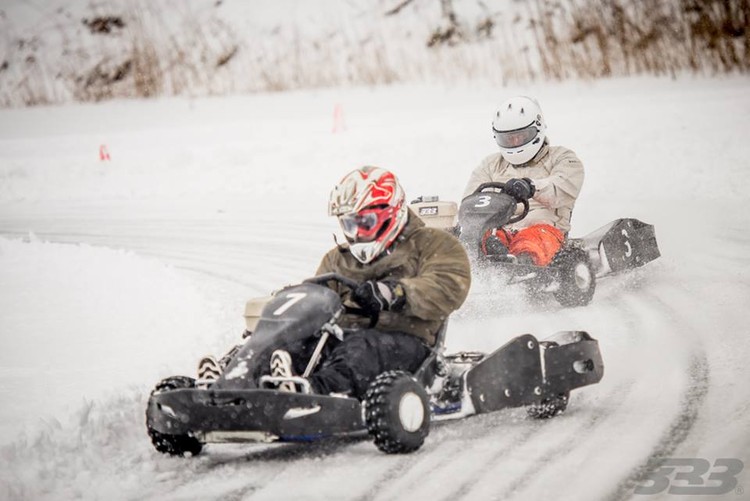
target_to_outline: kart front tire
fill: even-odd
[[[560,283],[559,287],[553,294],[555,298],[562,306],[567,307],[585,306],[591,302],[596,286],[596,277],[588,255],[583,249],[569,248],[563,250],[555,259],[559,272],[558,278]]]
[[[533,404],[526,409],[529,417],[533,419],[548,419],[558,415],[566,410],[569,399],[569,391],[543,400],[537,404]]]
[[[378,449],[388,454],[409,453],[420,448],[429,432],[430,422],[430,413],[429,402],[425,389],[412,377],[403,371],[389,371],[381,374],[371,383],[365,396],[365,420],[368,431]]]
[[[181,435],[167,434],[156,431],[147,424],[148,434],[155,449],[161,453],[173,456],[184,456],[189,453],[193,456],[197,455],[202,451],[203,444],[194,437],[190,435],[186,434]],[[174,376],[165,379],[158,383],[151,394],[163,391],[186,388],[195,388],[195,379],[183,376]]]

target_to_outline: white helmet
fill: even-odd
[[[349,250],[358,261],[365,264],[374,260],[390,247],[406,225],[408,217],[408,210],[405,200],[405,194],[395,175],[386,169],[369,166],[365,166],[349,173],[336,185],[331,193],[329,205],[329,215],[337,216],[342,229],[350,245]]]
[[[500,148],[503,158],[512,164],[517,165],[523,164],[529,161],[537,154],[544,144],[546,125],[539,104],[533,99],[523,96],[518,96],[503,102],[496,113],[492,126],[495,140]]]

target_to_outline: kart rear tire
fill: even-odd
[[[166,434],[155,430],[147,424],[148,433],[154,447],[158,452],[172,456],[184,456],[189,453],[190,455],[195,456],[201,452],[203,444],[191,435],[185,434],[180,435]],[[165,379],[158,383],[151,394],[167,390],[195,387],[195,379],[184,376],[174,376]]]
[[[588,255],[583,249],[573,248],[566,248],[555,259],[555,264],[559,270],[558,279],[560,283],[559,287],[553,294],[555,298],[562,306],[567,307],[585,306],[591,302],[596,286],[596,277]]]
[[[383,452],[389,454],[410,453],[420,448],[429,432],[430,422],[430,412],[429,401],[425,390],[412,376],[402,371],[390,371],[380,374],[370,385],[365,396],[365,421],[369,434],[373,437],[376,447]]]
[[[548,419],[560,414],[566,410],[569,399],[569,391],[555,396],[547,398],[536,404],[533,404],[526,409],[529,417],[533,419]]]

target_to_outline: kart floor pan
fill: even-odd
[[[217,441],[226,441],[222,437],[235,437],[240,441],[244,433],[249,441],[272,440],[276,437],[281,440],[299,440],[351,433],[364,429],[361,406],[357,399],[282,392],[274,390],[212,390],[190,388],[173,390],[156,393],[149,400],[147,411],[147,420],[150,427],[161,433],[176,435],[189,434],[211,437],[217,437]]]

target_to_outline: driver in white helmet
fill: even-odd
[[[499,106],[492,124],[494,138],[501,151],[487,156],[472,173],[465,190],[464,197],[473,193],[483,182],[505,182],[504,192],[520,201],[528,200],[530,209],[528,215],[518,223],[495,229],[484,236],[482,250],[487,254],[498,254],[515,256],[518,261],[532,263],[539,266],[547,266],[559,250],[569,230],[572,212],[584,180],[583,165],[574,152],[562,146],[551,146],[546,135],[546,125],[540,106],[534,99],[522,95],[507,100]]]

